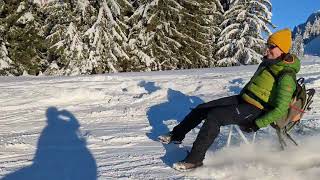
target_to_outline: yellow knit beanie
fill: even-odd
[[[278,46],[284,53],[288,53],[291,47],[292,41],[291,37],[291,33],[290,29],[282,29],[284,30],[280,30],[274,33],[269,37],[267,42],[268,44],[272,44]]]

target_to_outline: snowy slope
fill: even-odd
[[[316,56],[320,56],[320,36],[316,38],[315,38],[307,44],[306,43],[305,50],[305,54],[313,55]]]
[[[241,66],[239,67],[142,73],[126,73],[107,75],[63,77],[0,77],[0,115],[0,178],[7,180],[25,179],[48,180],[87,179],[91,180],[100,179],[255,179],[318,179],[320,172],[320,146],[318,142],[320,128],[319,93],[316,94],[312,110],[304,118],[305,131],[293,135],[301,145],[298,149],[293,147],[283,152],[279,151],[274,130],[267,128],[259,131],[257,143],[252,146],[242,144],[240,139],[235,137],[231,148],[224,148],[226,141],[229,127],[222,128],[222,133],[208,152],[203,167],[189,173],[180,173],[170,168],[173,162],[183,159],[191,145],[199,129],[189,132],[182,146],[170,145],[163,145],[154,140],[156,136],[169,130],[188,113],[190,109],[200,103],[239,92],[258,66]],[[305,77],[309,87],[315,88],[320,93],[320,58],[310,56],[305,59],[300,75]]]

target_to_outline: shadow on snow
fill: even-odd
[[[162,88],[155,86],[155,82],[147,82],[143,80],[144,81],[139,82],[138,86],[142,87],[146,88],[145,89],[148,93],[149,94],[150,94]]]
[[[236,78],[238,79],[234,79],[231,81],[228,82],[232,85],[229,86],[229,92],[231,92],[233,94],[239,94],[241,92],[242,88],[241,86],[245,83],[243,79],[241,78]]]
[[[166,102],[153,106],[148,110],[147,115],[150,125],[152,129],[147,135],[151,140],[157,141],[158,136],[169,132],[170,130],[167,125],[165,121],[172,120],[176,120],[180,123],[186,115],[190,112],[192,107],[193,108],[200,104],[204,102],[200,98],[193,96],[189,96],[182,93],[176,90],[168,89],[167,94],[167,102]],[[166,154],[161,158],[164,163],[169,166],[172,166],[173,163],[183,159],[187,154],[186,150],[181,149],[178,145],[172,144],[163,144],[164,148],[165,148]]]
[[[79,130],[80,124],[73,114],[65,110],[58,111],[58,109],[54,107],[49,107],[46,112],[47,120],[47,125],[42,132],[38,142],[37,148],[32,165],[23,168],[6,176],[1,180],[68,180],[72,179],[77,180],[83,179],[88,180],[97,180],[97,166],[94,158],[86,146],[86,142],[84,138],[80,136]]]

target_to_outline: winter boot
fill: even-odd
[[[189,171],[198,167],[202,166],[203,164],[202,162],[194,163],[183,161],[181,161],[173,164],[173,168],[179,171]]]
[[[182,140],[179,140],[175,138],[174,137],[172,132],[169,132],[169,133],[162,135],[158,136],[158,139],[161,143],[166,144],[174,143],[175,144],[181,144],[182,142]]]

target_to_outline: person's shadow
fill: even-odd
[[[51,107],[46,110],[47,121],[47,125],[42,132],[38,141],[38,145],[32,165],[23,168],[6,176],[2,180],[97,180],[97,167],[95,159],[87,148],[85,139],[80,135],[79,130],[80,124],[73,114],[68,111],[64,110],[59,111],[56,107]]]
[[[169,120],[176,120],[180,123],[186,115],[191,111],[191,108],[195,108],[198,104],[204,103],[200,98],[193,96],[189,96],[182,93],[176,90],[168,89],[167,96],[167,102],[162,103],[151,107],[147,112],[147,116],[149,121],[149,123],[152,128],[150,132],[146,134],[151,140],[158,141],[157,137],[170,131],[168,127]],[[169,166],[172,166],[173,163],[182,160],[186,156],[187,152],[186,150],[179,148],[179,146],[174,144],[163,144],[163,145],[167,153],[161,158],[164,163]]]
[[[228,82],[232,85],[229,86],[229,92],[233,94],[239,94],[241,91],[243,87],[242,87],[244,84],[245,83],[243,79],[241,78],[236,78],[238,79],[234,79],[231,81]]]

